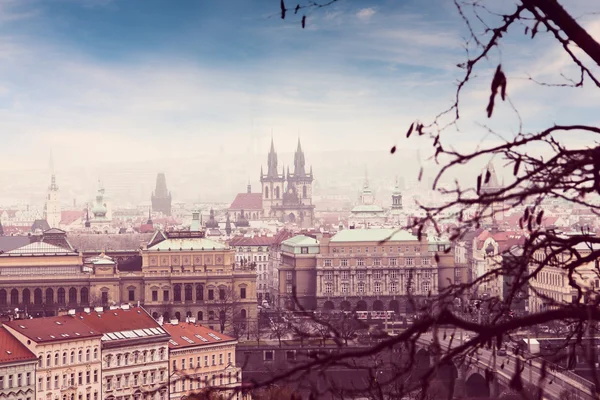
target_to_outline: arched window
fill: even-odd
[[[265,198],[268,199],[269,197],[269,191],[267,186],[265,186]]]
[[[62,357],[62,365],[67,365],[67,352],[65,352],[67,351],[63,352]]]
[[[94,348],[93,353],[93,359],[96,360],[97,360],[98,356],[98,349],[96,348]]]
[[[180,284],[176,284],[174,287],[174,301],[181,301],[181,286]]]
[[[51,367],[51,355],[49,352],[46,356],[46,367]]]
[[[54,358],[54,366],[58,366],[59,364],[59,354],[60,353],[56,352]]]
[[[79,350],[78,353],[78,362],[83,362],[83,354],[82,350]]]
[[[196,285],[196,300],[199,301],[204,300],[204,286],[202,285]]]
[[[17,289],[12,289],[11,292],[11,305],[18,305],[19,301],[19,294]]]
[[[5,289],[0,289],[0,305],[6,305],[7,303],[7,293]]]
[[[280,199],[280,189],[281,188],[277,187],[275,189],[275,195],[276,199]]]
[[[240,314],[240,315],[242,319],[246,319],[247,317],[247,313],[245,309],[241,309]]]
[[[197,319],[198,321],[202,321],[203,319],[203,313],[202,311],[198,311],[197,315]]]
[[[26,288],[26,289],[23,290],[22,295],[22,299],[23,299],[22,303],[28,305],[26,304],[30,304],[30,290]]]
[[[191,301],[193,300],[192,295],[193,297],[193,289],[191,284],[186,284],[185,287],[185,301]]]
[[[86,349],[86,362],[89,362],[90,360],[90,349],[88,349],[90,348]]]
[[[305,186],[304,185],[302,190],[303,198],[307,198],[307,187]]]
[[[46,297],[46,304],[48,305],[52,305],[54,302],[54,292],[52,288],[47,288],[46,291],[45,295]]]
[[[34,290],[34,304],[39,305],[41,305],[43,301],[42,296],[42,290],[39,288],[38,288]]]
[[[74,364],[75,362],[75,352],[73,351],[71,351],[70,356],[70,360],[71,364]]]
[[[89,302],[89,292],[88,288],[85,287],[80,290],[81,304],[87,305]]]
[[[175,318],[179,321],[181,321],[181,315],[179,311],[178,310],[175,314]]]
[[[226,312],[223,310],[222,309],[219,313],[219,318],[222,323],[226,321]]]
[[[57,302],[59,305],[63,305],[66,304],[65,289],[63,288],[59,288],[57,292]]]
[[[76,304],[77,302],[77,289],[73,287],[69,289],[69,304],[72,305]]]

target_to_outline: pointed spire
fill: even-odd
[[[297,146],[297,150],[295,150],[299,153],[303,152],[302,151],[300,139],[300,137],[298,137]]]
[[[298,141],[297,148],[296,152],[294,156],[294,177],[303,177],[306,175],[305,170],[305,158],[301,146],[300,138],[298,136]]]
[[[4,236],[4,232],[3,227],[1,221],[0,222],[0,236]]]
[[[152,226],[153,222],[151,218],[151,211],[152,209],[150,205],[149,207],[148,213],[148,217],[147,224]]]

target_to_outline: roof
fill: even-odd
[[[9,251],[1,255],[0,256],[17,255],[77,255],[77,253],[67,250],[64,248],[47,243],[43,242],[35,242]]]
[[[25,246],[31,242],[30,237],[26,236],[0,236],[0,253],[9,251]]]
[[[335,234],[330,240],[331,243],[342,242],[355,242],[388,241],[392,242],[397,241],[418,241],[418,237],[407,231],[390,228],[379,228],[377,229],[349,229],[343,230]]]
[[[97,234],[85,233],[81,234],[75,233],[69,233],[69,240],[73,247],[81,251],[90,251],[99,252],[107,250],[138,250],[152,237],[153,233],[147,234],[129,233],[131,234]]]
[[[88,339],[103,336],[100,332],[91,328],[87,325],[71,316],[62,316],[17,320],[6,322],[6,326],[24,335],[33,341],[39,343],[53,342],[78,339]]]
[[[229,242],[229,246],[269,246],[274,243],[274,236],[257,236],[251,237],[237,236],[232,238]]]
[[[384,211],[382,207],[378,205],[374,204],[370,204],[372,205],[358,205],[352,208],[351,212],[354,213],[379,213]]]
[[[210,250],[214,248],[216,250],[222,250],[227,248],[226,244],[205,238],[168,238],[148,248],[148,250],[168,250],[191,249],[201,250],[200,249]]]
[[[37,230],[46,231],[50,229],[50,227],[47,221],[43,219],[38,219],[34,221],[31,227],[31,231],[33,232]]]
[[[239,193],[234,200],[228,209],[239,210],[263,210],[262,199],[262,193]]]
[[[119,308],[112,310],[106,310],[102,312],[91,311],[90,313],[82,312],[76,314],[73,318],[82,322],[90,328],[103,334],[102,342],[136,339],[144,337],[160,336],[164,336],[166,341],[167,334],[155,320],[141,307],[132,307],[128,309]]]
[[[292,246],[301,246],[314,245],[318,245],[318,241],[314,238],[308,236],[302,235],[298,235],[293,237],[282,242],[282,244]]]
[[[69,225],[75,222],[80,218],[82,218],[85,214],[85,212],[81,210],[67,210],[65,211],[61,211],[61,219],[60,224],[63,225]]]
[[[5,328],[0,326],[0,364],[13,362],[34,360],[37,361],[37,357],[24,345],[9,332]]]
[[[198,346],[235,341],[235,339],[222,333],[217,332],[199,324],[187,323],[179,323],[175,325],[166,322],[163,326],[166,331],[171,335],[171,339],[169,342],[169,349],[175,349]]]

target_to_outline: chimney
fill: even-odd
[[[171,319],[170,322],[171,325],[178,325],[179,322],[178,319]]]
[[[75,309],[69,309],[67,313],[67,314],[72,316],[75,315],[76,312]]]
[[[103,308],[104,307],[96,307],[95,306],[94,311],[98,313],[102,313],[104,311]]]
[[[85,307],[83,311],[87,314],[90,314],[91,310],[89,307]]]

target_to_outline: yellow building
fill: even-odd
[[[161,314],[168,321],[172,316],[181,320],[191,316],[217,330],[227,332],[233,329],[236,323],[256,318],[256,273],[249,267],[236,265],[234,250],[222,243],[206,239],[203,232],[157,232],[146,246],[132,255],[140,260],[140,267],[120,272],[118,263],[103,254],[87,258],[73,249],[66,239],[65,231],[52,230],[52,243],[46,243],[46,233],[36,242],[0,254],[0,313],[13,312],[16,308],[32,316],[56,316],[60,310],[76,309],[81,310],[85,307],[104,306],[140,302],[155,319]]]
[[[240,368],[236,367],[235,354],[237,341],[233,338],[212,330],[204,326],[195,323],[195,321],[184,323],[173,320],[163,325],[164,329],[172,336],[169,342],[170,380],[170,399],[181,399],[185,396],[211,388],[219,388],[230,394],[226,389],[240,386],[242,381],[242,373]],[[239,394],[234,399],[241,399],[243,395]]]
[[[101,387],[101,340],[102,334],[71,316],[58,316],[57,317],[30,319],[9,321],[5,325],[6,329],[31,351],[38,359],[37,373],[38,387],[36,393],[36,400],[99,400],[103,399]]]

